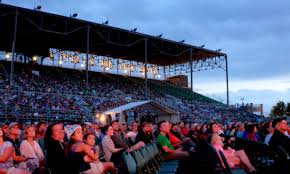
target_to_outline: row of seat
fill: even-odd
[[[129,173],[132,174],[174,174],[178,172],[179,161],[177,160],[165,161],[165,159],[161,151],[156,143],[151,143],[153,144],[149,144],[142,148],[134,151],[130,153],[126,152],[123,152],[123,159],[127,167]]]

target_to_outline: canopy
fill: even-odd
[[[157,115],[157,119],[156,121],[166,120],[176,122],[178,121],[178,117],[176,112],[166,107],[161,105],[154,101],[150,100],[145,100],[147,101],[142,101],[132,102],[115,108],[107,111],[102,114],[107,115],[116,116],[114,115],[119,114],[121,115],[120,122],[124,122],[123,114],[122,114],[123,112],[134,108],[141,107],[141,106],[146,109]]]

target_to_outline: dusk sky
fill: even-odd
[[[138,32],[154,35],[162,33],[164,38],[178,41],[184,39],[186,43],[198,46],[205,44],[206,48],[215,50],[219,49],[228,54],[229,63],[230,101],[232,103],[241,102],[240,98],[244,96],[245,102],[264,103],[266,112],[270,111],[271,106],[279,100],[290,102],[290,5],[290,0],[265,0],[261,1],[245,0],[157,0],[2,0],[3,3],[24,7],[32,9],[38,5],[42,5],[42,11],[68,16],[73,13],[78,12],[78,18],[99,23],[109,20],[109,25],[126,29],[138,28]],[[226,88],[225,77],[225,72],[222,70],[211,71],[194,73],[194,89],[200,93],[210,96],[214,96],[220,98],[225,102],[225,92]]]

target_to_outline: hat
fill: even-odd
[[[12,122],[9,124],[9,128],[10,130],[13,126],[18,125],[19,127],[19,123],[17,122]]]
[[[76,124],[72,125],[68,125],[64,127],[64,129],[68,139],[70,139],[71,135],[76,131],[76,129],[80,128],[81,130],[81,126],[80,126]]]
[[[93,125],[89,122],[84,122],[84,124],[88,126],[92,126]]]
[[[279,118],[275,118],[272,122],[272,127],[275,128],[276,124],[282,121],[282,120],[286,120],[286,117],[277,117]]]

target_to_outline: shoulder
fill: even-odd
[[[13,146],[11,142],[9,141],[5,141],[4,144],[5,147],[12,147]]]

